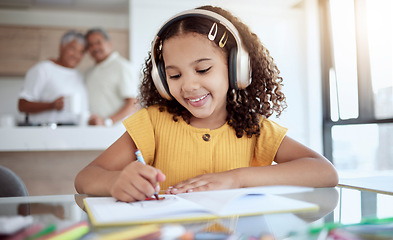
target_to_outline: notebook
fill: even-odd
[[[129,203],[118,201],[111,197],[88,197],[84,199],[84,203],[91,222],[95,226],[128,225],[132,224],[196,221],[237,216],[245,216],[276,213],[289,212],[310,211],[319,209],[318,205],[302,201],[292,199],[270,193],[291,193],[301,191],[310,191],[310,188],[294,187],[286,187],[286,192],[272,188],[260,187],[253,188],[246,188],[212,191],[187,193],[172,195],[159,195],[166,199],[133,202]]]

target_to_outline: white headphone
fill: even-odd
[[[243,89],[251,84],[251,72],[249,56],[248,52],[245,49],[242,44],[240,36],[235,26],[228,20],[219,14],[211,11],[200,9],[195,9],[193,10],[188,10],[180,13],[174,16],[164,23],[155,37],[152,43],[151,57],[152,65],[152,69],[151,73],[153,81],[158,91],[163,98],[170,100],[172,99],[166,79],[166,75],[164,63],[165,62],[157,60],[156,52],[162,32],[170,26],[174,22],[187,17],[193,17],[193,16],[206,18],[222,25],[232,34],[236,42],[236,46],[231,49],[230,52],[228,67],[229,83],[230,87],[234,89]]]

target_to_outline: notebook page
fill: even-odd
[[[267,194],[247,194],[236,199],[232,201],[228,204],[221,208],[217,215],[224,217],[227,216],[240,215],[238,216],[251,215],[268,214],[286,212],[293,212],[311,210],[315,211],[319,209],[319,206],[315,204],[297,200],[275,195]]]
[[[203,207],[197,204],[178,197],[174,195],[162,195],[166,199],[158,201],[154,200],[150,201],[142,201],[129,203],[117,201],[113,198],[109,197],[86,198],[85,200],[96,222],[101,223],[130,222],[142,220],[156,220],[162,218],[167,218],[170,216],[175,219],[179,217],[195,216],[200,215],[211,215]]]
[[[229,204],[237,204],[235,201],[241,197],[249,194],[253,194],[255,196],[253,198],[249,197],[247,203],[253,205],[254,201],[258,201],[255,195],[276,194],[282,194],[304,192],[311,191],[314,189],[309,187],[287,186],[264,186],[262,187],[255,187],[234,189],[218,190],[213,191],[197,192],[178,194],[177,196],[194,202],[198,204],[203,206],[213,212],[217,214],[221,213],[225,207]]]

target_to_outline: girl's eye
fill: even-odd
[[[208,67],[208,68],[200,70],[197,70],[197,72],[202,74],[208,72],[211,68],[212,67]]]
[[[170,75],[169,78],[172,79],[176,79],[180,78],[181,75],[179,74],[175,75]]]

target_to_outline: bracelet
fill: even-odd
[[[110,118],[106,118],[104,121],[104,125],[107,127],[111,127],[113,124],[113,120]]]

